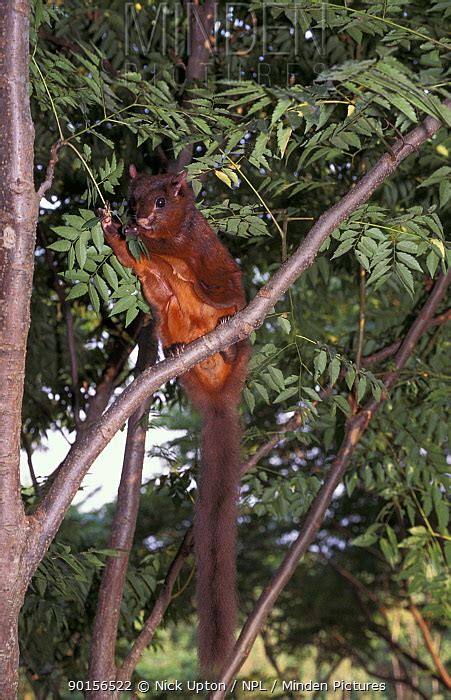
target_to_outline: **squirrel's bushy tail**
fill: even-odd
[[[219,673],[233,647],[236,622],[237,596],[236,591],[236,547],[237,507],[240,467],[240,431],[237,405],[227,404],[225,396],[203,407],[202,454],[201,476],[194,523],[197,566],[197,601],[199,621],[198,634],[198,652],[201,671],[207,675]]]

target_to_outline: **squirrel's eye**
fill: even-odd
[[[165,198],[161,197],[160,197],[156,199],[155,206],[158,208],[162,208],[165,206],[166,202]]]

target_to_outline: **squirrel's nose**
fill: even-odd
[[[136,219],[138,226],[142,227],[143,228],[151,228],[155,222],[156,219],[155,214],[150,214],[149,216],[145,217],[140,217]]]

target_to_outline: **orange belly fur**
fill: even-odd
[[[172,257],[152,256],[151,265],[147,262],[139,276],[148,301],[157,311],[157,333],[165,348],[180,342],[187,344],[215,329],[223,316],[232,315],[237,311],[236,307],[218,309],[202,301],[196,293],[194,287],[194,278],[189,268],[184,261]],[[225,361],[219,352],[194,367],[190,372],[194,374],[205,388],[217,389],[224,385],[233,370],[233,366]]]

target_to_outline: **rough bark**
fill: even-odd
[[[22,561],[27,539],[27,527],[20,495],[20,456],[21,412],[25,367],[26,344],[29,325],[29,306],[32,284],[37,199],[33,183],[33,148],[34,132],[29,107],[28,84],[28,24],[29,6],[26,0],[0,0],[0,149],[0,426],[0,690],[0,697],[5,700],[15,699],[17,691],[17,673],[19,656],[17,630],[17,621],[26,586]]]

